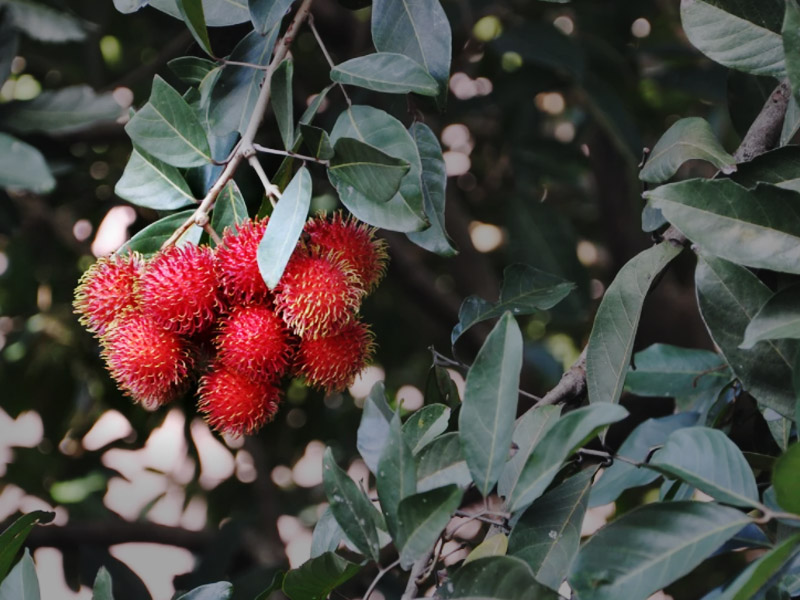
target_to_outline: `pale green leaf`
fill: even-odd
[[[796,442],[776,461],[773,469],[772,480],[777,502],[784,510],[800,515],[800,478],[798,474],[800,470],[800,443]]]
[[[393,538],[397,538],[398,530],[398,506],[403,499],[416,493],[417,489],[416,481],[416,466],[414,456],[410,448],[404,439],[400,421],[399,414],[395,413],[391,421],[387,441],[380,458],[376,475],[376,488],[382,511],[389,532]]]
[[[111,577],[107,569],[103,566],[101,566],[97,573],[93,586],[92,595],[92,600],[113,600],[113,589]]]
[[[431,404],[416,411],[407,419],[402,428],[403,437],[414,455],[418,454],[425,446],[447,429],[451,412],[449,407],[441,404]]]
[[[472,478],[463,454],[458,432],[451,432],[440,436],[422,449],[417,457],[417,492],[423,492],[452,484],[465,488],[472,483]]]
[[[497,533],[485,539],[469,553],[462,564],[462,566],[479,559],[495,556],[505,556],[507,552],[509,540],[505,534],[501,533]]]
[[[190,188],[177,168],[169,165],[141,150],[134,148],[129,160],[121,177],[116,184],[114,191],[117,196],[137,205],[157,210],[171,210],[183,207],[197,202],[192,193]]]
[[[373,386],[364,404],[361,420],[357,432],[356,445],[359,453],[364,460],[371,472],[376,473],[380,457],[386,444],[389,433],[389,424],[393,417],[392,411],[386,401],[384,381],[378,381]]]
[[[200,586],[186,593],[179,596],[176,600],[229,600],[233,593],[233,587],[230,582],[224,581]]]
[[[281,22],[294,0],[248,0],[249,11],[251,20],[257,32],[265,34]]]
[[[243,23],[249,20],[250,16],[247,5],[247,0],[201,0],[206,24],[212,27],[223,27]],[[149,0],[148,4],[176,18],[182,19],[178,4],[180,0]]]
[[[330,72],[331,80],[338,83],[356,86],[384,93],[416,93],[429,96],[436,96],[439,91],[438,83],[420,64],[404,55],[390,52],[380,52],[345,61],[334,67]]]
[[[800,338],[800,285],[794,285],[775,294],[761,307],[746,328],[743,341],[740,347],[744,349],[752,348],[756,343],[769,339]]]
[[[0,585],[0,600],[40,600],[40,588],[35,566],[28,549],[26,548],[22,558],[17,563]]]
[[[42,154],[34,147],[10,135],[0,132],[0,188],[20,190],[26,190],[40,194],[50,192],[55,188],[56,182]]]
[[[402,180],[410,170],[410,163],[402,159],[395,158],[370,145],[353,138],[341,137],[334,144],[334,155],[329,164],[328,175],[335,186],[351,186],[359,193],[373,202],[388,202],[398,193]]]

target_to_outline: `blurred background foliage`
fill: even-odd
[[[100,563],[110,567],[119,599],[148,597],[117,543],[154,541],[186,549],[200,558],[193,572],[190,555],[175,587],[184,588],[228,577],[239,583],[236,598],[251,598],[278,566],[303,562],[324,495],[320,487],[322,449],[329,444],[353,473],[366,472],[354,449],[361,404],[371,382],[384,376],[390,397],[402,397],[410,408],[422,402],[432,358],[430,347],[452,357],[449,338],[461,301],[470,294],[496,300],[505,265],[523,262],[577,283],[577,289],[554,310],[522,320],[525,339],[524,390],[539,394],[551,388],[585,343],[598,300],[620,266],[651,241],[641,228],[642,188],[636,176],[642,154],[678,117],[704,116],[731,151],[775,84],[731,75],[696,52],[681,33],[677,2],[624,0],[557,2],[522,0],[441,0],[453,28],[453,63],[447,109],[440,114],[429,99],[386,96],[351,87],[353,103],[377,104],[406,123],[422,119],[440,136],[448,168],[447,227],[460,253],[448,259],[424,252],[401,235],[382,231],[390,246],[391,263],[386,281],[362,308],[379,341],[375,366],[350,393],[325,398],[298,385],[291,388],[277,420],[252,439],[219,441],[198,421],[190,396],[180,405],[148,413],[121,395],[103,369],[95,340],[80,327],[71,311],[72,292],[83,269],[158,216],[155,212],[129,206],[112,192],[132,149],[123,128],[128,106],[145,102],[155,73],[183,89],[165,63],[180,55],[202,55],[181,22],[151,8],[123,16],[107,0],[38,1],[4,0],[0,1],[4,54],[15,56],[0,72],[10,74],[0,90],[0,130],[37,148],[47,162],[40,175],[42,194],[6,187],[0,200],[0,523],[22,510],[58,506],[56,525],[33,532],[30,546],[62,550],[65,581],[74,591],[91,582]],[[667,274],[645,308],[636,349],[657,342],[710,348],[692,294],[692,258],[686,256]],[[334,0],[315,0],[312,13],[336,63],[370,52],[369,7],[351,11]],[[296,115],[329,83],[328,67],[306,28],[294,43]],[[671,413],[670,400],[623,398],[623,403],[642,418]],[[225,56],[251,25],[210,30],[215,51]],[[456,359],[470,362],[490,325],[472,328],[457,344]],[[261,186],[248,169],[236,174],[252,214],[261,204]],[[315,124],[329,129],[345,103],[338,90],[331,90]],[[334,192],[320,172],[315,174],[315,208],[336,209]],[[277,146],[278,131],[269,114],[258,140]],[[274,173],[281,161],[276,157],[265,160],[266,172]],[[703,165],[687,164],[683,171],[699,175]],[[12,152],[7,148],[0,164],[7,169]]]

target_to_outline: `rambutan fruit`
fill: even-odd
[[[268,218],[256,221],[249,219],[244,221],[234,229],[227,228],[223,234],[222,243],[216,250],[219,279],[224,295],[236,303],[260,301],[269,296],[269,291],[260,273],[257,261],[257,249],[266,229]]]
[[[138,311],[128,311],[101,339],[103,347],[102,353],[108,369],[121,388],[136,401],[149,406],[159,406],[175,398],[185,389],[189,375],[194,363],[194,359],[188,343],[176,333],[165,329],[152,319]]]
[[[255,381],[277,381],[289,367],[292,351],[289,332],[284,323],[268,306],[263,305],[235,306],[229,314],[220,321],[218,334],[215,340],[218,360],[227,368]]]
[[[304,376],[311,386],[329,391],[342,391],[353,383],[356,376],[369,362],[374,352],[373,334],[365,323],[358,321],[352,321],[335,333],[322,337],[301,339],[296,356],[294,369],[296,374]]]
[[[351,217],[343,218],[340,212],[336,212],[330,221],[322,214],[308,221],[305,230],[309,238],[309,246],[313,248],[315,253],[323,256],[338,255],[349,263],[359,277],[361,287],[368,293],[374,290],[384,275],[388,259],[386,242],[375,237],[376,229]]]
[[[348,322],[359,308],[365,290],[360,287],[358,277],[350,264],[337,256],[313,256],[297,250],[288,263],[276,290],[274,300],[277,311],[293,332],[302,337],[317,337],[338,329]]]
[[[133,253],[100,258],[83,274],[75,291],[75,296],[73,304],[75,311],[80,317],[80,323],[93,333],[102,334],[125,311],[136,307],[135,289],[142,270],[143,262],[141,255]]]
[[[221,306],[218,290],[218,282],[213,252],[209,247],[187,244],[180,247],[171,246],[155,255],[146,265],[140,280],[139,297],[143,312],[164,327],[181,334],[192,334],[202,330],[213,322]]]
[[[218,431],[233,435],[252,434],[274,417],[280,402],[280,393],[278,388],[267,382],[256,381],[229,369],[217,362],[213,364],[208,373],[201,378],[198,390],[199,396],[198,409],[212,428]]]

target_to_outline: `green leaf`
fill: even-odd
[[[733,156],[727,153],[719,142],[705,119],[697,117],[679,119],[664,133],[652,150],[644,167],[640,172],[639,179],[648,183],[660,183],[672,178],[682,164],[689,160],[706,160],[724,173],[729,174],[736,170],[736,162]]]
[[[681,18],[684,31],[689,40],[697,49],[716,62],[726,67],[755,75],[766,75],[780,78],[786,75],[783,46],[781,36],[767,28],[727,11],[715,2],[703,0],[681,0]]]
[[[291,151],[293,147],[295,138],[295,128],[293,110],[293,92],[292,88],[293,72],[293,60],[288,58],[280,64],[272,75],[271,82],[271,103],[278,125],[279,130],[285,149]]]
[[[452,575],[449,582],[439,590],[441,597],[450,600],[466,599],[473,600],[557,600],[558,594],[544,587],[536,581],[529,567],[520,559],[507,556],[493,556],[466,563]]]
[[[212,214],[211,225],[215,232],[222,236],[227,228],[232,230],[238,225],[248,219],[248,211],[243,197],[235,181],[230,180],[221,191],[215,202],[214,209]]]
[[[648,397],[678,397],[690,395],[706,389],[717,389],[731,379],[730,371],[723,357],[713,351],[685,348],[664,344],[654,344],[635,354],[632,366],[627,373],[624,385],[625,390],[636,395]]]
[[[563,299],[574,289],[575,285],[556,276],[523,264],[513,264],[505,268],[503,282],[499,300],[494,305],[476,296],[471,296],[465,299],[459,310],[459,321],[451,333],[451,341],[453,345],[464,332],[476,323],[502,315],[507,310],[518,316],[530,314],[551,308]]]
[[[169,215],[145,227],[119,248],[115,254],[124,254],[130,251],[136,251],[147,257],[152,255],[159,251],[162,245],[196,210],[190,209]],[[203,232],[202,228],[193,224],[180,239],[176,245],[181,245],[187,243],[198,243]]]
[[[283,592],[292,600],[325,600],[334,589],[349,580],[360,570],[360,566],[345,559],[330,551],[306,562],[301,566],[286,573],[283,584]]]
[[[618,273],[604,295],[597,313],[587,347],[586,366],[589,402],[618,402],[625,381],[644,300],[653,282],[666,265],[681,252],[681,248],[664,241],[642,252],[627,262]]]
[[[233,587],[230,582],[224,581],[200,586],[178,597],[176,600],[229,600],[233,593]]]
[[[452,484],[465,488],[472,483],[472,478],[461,448],[460,438],[458,432],[451,432],[443,435],[435,439],[421,450],[417,458],[417,492],[424,492]]]
[[[313,530],[310,557],[315,558],[327,552],[334,552],[339,546],[345,537],[344,531],[340,527],[328,505],[324,510]]]
[[[264,235],[258,246],[257,259],[259,270],[269,289],[273,289],[278,283],[301,235],[310,207],[312,188],[311,175],[305,167],[301,167],[283,193],[270,218]]]
[[[739,510],[710,503],[686,501],[648,504],[632,510],[600,530],[585,543],[573,564],[568,581],[581,600],[618,600],[624,598],[645,598],[689,572],[749,522],[750,518]]]
[[[418,454],[425,446],[447,429],[451,412],[449,407],[442,404],[430,404],[413,413],[402,426],[403,438],[414,455]]]
[[[392,157],[378,149],[353,138],[342,137],[337,140],[334,147],[334,154],[327,173],[336,186],[352,186],[359,193],[373,202],[386,202],[392,199],[398,192],[401,182],[410,169],[410,163],[402,159]]]
[[[739,348],[747,326],[760,308],[773,294],[758,278],[745,268],[717,258],[699,255],[695,276],[695,282],[701,315],[712,338],[730,366],[734,374],[761,405],[768,407],[785,417],[792,418],[796,399],[791,385],[794,360],[797,350],[797,343],[792,340],[769,340],[756,345],[752,350],[743,350]]]
[[[53,520],[55,513],[42,511],[33,511],[18,518],[0,534],[0,582],[4,579],[12,565],[17,553],[34,526],[38,523],[46,524]]]
[[[375,509],[369,500],[356,484],[335,462],[330,448],[327,448],[323,457],[323,484],[326,496],[330,503],[331,510],[336,520],[349,539],[362,554],[371,557],[374,561],[378,561],[379,546],[377,530],[370,513]]]
[[[198,45],[210,56],[214,56],[211,46],[205,19],[203,3],[199,0],[178,0],[177,4],[182,18]]]
[[[22,558],[14,567],[0,585],[0,600],[40,600],[40,589],[34,563],[27,548],[26,548]]]
[[[430,550],[460,504],[464,492],[457,485],[450,485],[409,496],[401,501],[398,508],[397,536],[395,541],[400,551],[400,563],[402,568],[407,570],[421,556]]]
[[[168,164],[179,167],[202,166],[212,161],[208,140],[205,132],[195,113],[182,97],[160,77],[155,76],[149,101],[131,119],[124,128],[135,145]]]
[[[112,581],[111,577],[107,569],[103,566],[101,566],[97,573],[93,586],[92,596],[92,600],[114,600],[113,596]]]
[[[770,183],[782,188],[793,190],[800,192],[800,146],[784,146],[757,156],[750,161],[738,164],[738,171],[731,176],[732,180],[748,188],[755,188],[759,182]]]
[[[208,112],[208,122],[214,135],[223,135],[236,131],[243,133],[246,129],[255,106],[265,74],[264,70],[248,67],[228,64],[223,69],[211,90]],[[255,31],[249,33],[236,45],[230,56],[230,60],[264,66],[268,65],[279,32],[277,26],[263,36]]]
[[[449,22],[438,0],[427,0],[423,2],[412,2],[408,0],[374,0],[372,8],[372,38],[377,52],[398,53],[408,57],[420,65],[438,82],[440,95],[445,96],[447,92],[450,70],[452,35]]]
[[[251,18],[247,6],[247,0],[202,0],[202,4],[206,23],[209,27],[220,27],[234,25],[246,22]],[[178,19],[182,19],[178,4],[180,0],[149,0],[149,5]]]
[[[516,486],[512,489],[506,502],[511,512],[517,512],[526,508],[543,493],[553,480],[564,461],[578,448],[597,434],[599,430],[612,423],[622,420],[628,415],[628,411],[620,405],[602,402],[577,409],[564,415],[543,437],[523,467]]]
[[[141,150],[134,148],[129,160],[121,177],[116,184],[114,191],[116,195],[134,204],[156,210],[171,210],[183,207],[197,202],[192,193],[190,188],[177,168],[169,165]]]
[[[269,600],[269,599],[275,591],[282,590],[282,588],[286,572],[282,570],[278,570],[274,572],[272,581],[269,586],[261,591],[253,600]]]
[[[331,182],[336,188],[342,202],[357,218],[372,225],[389,230],[407,232],[423,229],[427,224],[424,218],[424,201],[421,185],[422,161],[413,139],[402,123],[385,112],[371,107],[358,105],[350,107],[339,116],[330,135],[331,143],[336,144],[340,138],[353,138],[374,147],[392,157],[404,160],[410,164],[410,168],[401,181],[399,191],[388,202],[381,202],[365,196],[353,187],[329,175]]]
[[[439,92],[439,87],[436,80],[418,63],[402,54],[387,52],[380,52],[345,61],[334,67],[330,73],[331,80],[338,83],[357,86],[379,92],[400,94],[413,93],[429,96],[436,96]]]
[[[43,156],[36,148],[0,131],[0,188],[25,190],[40,194],[50,192],[55,188],[56,182]]]
[[[616,453],[617,456],[636,462],[646,462],[653,450],[664,444],[671,433],[682,428],[694,426],[698,419],[697,413],[680,413],[664,417],[648,419],[637,426],[627,437]],[[603,474],[591,489],[588,507],[595,507],[615,501],[624,490],[631,488],[646,485],[656,480],[660,474],[620,459],[614,461],[612,465],[604,470]]]
[[[773,469],[772,481],[778,504],[785,510],[800,515],[800,478],[798,474],[800,470],[800,443],[795,443],[777,460]]]
[[[30,38],[41,42],[52,43],[77,42],[85,40],[87,36],[87,29],[85,21],[64,12],[56,10],[38,2],[31,2],[27,0],[4,0],[3,4],[8,12],[15,28],[21,31]]]
[[[505,556],[508,549],[508,537],[502,533],[497,533],[488,537],[471,551],[464,560],[462,566],[479,559],[496,556]]]
[[[561,407],[556,405],[544,405],[531,408],[518,419],[512,434],[512,444],[516,446],[516,451],[510,460],[505,464],[498,483],[498,495],[508,498],[518,483],[519,477],[525,464],[541,439],[556,423],[559,419],[561,414]]]
[[[509,454],[514,420],[517,406],[519,380],[522,363],[523,339],[518,325],[510,312],[506,311],[487,337],[467,375],[465,391],[459,418],[459,432],[466,461],[478,490],[484,497],[488,496],[498,479]]]
[[[371,472],[377,473],[378,464],[389,435],[390,423],[393,417],[393,413],[386,401],[384,381],[379,381],[374,384],[364,404],[361,421],[358,428],[356,444],[358,450]]]
[[[795,0],[786,0],[786,5],[783,25],[782,28],[782,39],[785,58],[787,75],[790,83],[795,101],[800,97],[800,7]]]
[[[721,431],[705,427],[690,427],[675,431],[668,438],[663,448],[656,453],[649,463],[659,471],[673,478],[680,479],[711,496],[720,502],[737,506],[752,507],[758,504],[758,490],[753,472],[738,447]]]
[[[795,285],[780,291],[773,296],[761,307],[745,330],[744,339],[740,347],[744,349],[752,348],[756,343],[769,339],[800,338],[800,285]]]
[[[302,135],[303,142],[309,150],[311,156],[324,160],[328,160],[334,156],[334,151],[327,133],[324,129],[301,123],[299,126],[299,130]]]
[[[256,31],[263,35],[280,23],[294,0],[248,0],[248,4],[250,13],[250,18]]]
[[[398,526],[398,506],[403,499],[416,493],[416,465],[411,449],[405,441],[403,436],[399,414],[396,412],[390,423],[389,435],[378,465],[378,470],[376,476],[376,488],[382,512],[389,532],[393,538],[397,538]]]
[[[800,273],[800,197],[796,192],[761,183],[751,191],[730,180],[694,179],[659,187],[644,194],[656,208],[661,209],[667,219],[685,235],[707,253],[748,266],[792,273]]]
[[[3,10],[0,14],[0,87],[7,80],[11,73],[12,62],[18,54],[19,44],[19,36],[13,25],[13,19],[8,11]]]
[[[41,132],[53,135],[65,135],[79,132],[99,124],[113,124],[125,114],[125,108],[119,105],[110,92],[98,94],[87,85],[77,85],[56,90],[43,92],[32,100],[11,102],[4,104],[0,124],[4,129],[23,134]]]
[[[537,581],[554,590],[558,590],[578,550],[582,523],[586,510],[589,492],[596,469],[587,469],[569,479],[534,502],[522,515],[512,530],[508,545],[508,554],[524,560],[531,568]]]
[[[204,58],[191,56],[183,56],[168,61],[167,65],[174,74],[183,82],[192,85],[198,85],[207,77],[209,73],[217,67],[217,63]]]
[[[431,225],[423,231],[406,233],[407,237],[418,246],[445,257],[451,257],[458,253],[445,230],[445,206],[446,196],[445,192],[447,176],[441,147],[436,136],[428,126],[420,122],[416,122],[408,129],[416,145],[421,159],[422,173],[422,185],[424,213]]]

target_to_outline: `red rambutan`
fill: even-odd
[[[337,256],[312,256],[300,251],[292,256],[278,285],[274,301],[278,313],[294,332],[303,337],[317,337],[338,329],[349,321],[359,308],[364,291],[358,284],[358,278],[351,265]]]
[[[221,287],[225,296],[232,300],[240,302],[249,302],[262,300],[268,296],[269,291],[260,273],[257,262],[257,249],[266,229],[268,218],[262,220],[254,221],[250,219],[244,221],[234,229],[226,229],[223,235],[222,242],[216,249],[218,270]]]
[[[180,247],[169,247],[154,256],[146,265],[140,281],[139,297],[144,313],[152,318],[163,327],[179,333],[191,334],[200,331],[213,322],[221,305],[218,295],[218,281],[215,266],[214,256],[210,247],[187,244]]]
[[[128,311],[102,339],[103,349],[102,353],[112,377],[118,382],[120,388],[138,402],[152,406],[159,406],[177,397],[185,388],[194,360],[187,342],[177,334],[167,330],[150,318],[137,311]]]
[[[125,310],[136,307],[135,288],[142,270],[143,260],[139,254],[130,253],[123,255],[114,255],[98,259],[82,276],[76,289],[73,305],[76,313],[80,315],[80,323],[93,333],[102,334]]]
[[[292,348],[290,344],[290,334],[282,320],[269,307],[262,305],[236,306],[230,314],[220,321],[218,334],[215,341],[219,361],[226,367],[256,381],[276,381],[285,373],[290,363]]]
[[[372,292],[385,273],[388,256],[385,241],[375,237],[376,229],[351,217],[344,218],[337,211],[330,220],[321,215],[309,221],[304,228],[310,239],[309,245],[320,255],[325,256],[338,254],[352,266],[359,278],[361,285],[366,292]]]
[[[295,362],[295,373],[304,376],[312,386],[330,391],[341,391],[352,384],[357,374],[368,364],[374,351],[373,335],[368,326],[360,321],[353,321],[334,334],[313,339],[307,338],[300,341]]]
[[[254,381],[217,363],[211,367],[209,372],[200,379],[198,408],[212,428],[220,432],[225,432],[233,435],[252,434],[273,418],[278,409],[280,398],[280,391],[270,383]]]

